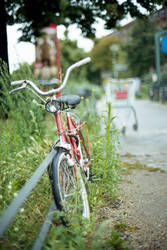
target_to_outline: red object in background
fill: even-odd
[[[60,87],[61,79],[61,67],[60,52],[60,45],[59,40],[57,36],[57,28],[56,30],[56,48],[57,52],[56,57],[58,74],[57,77],[59,81],[59,85]],[[61,96],[61,92],[60,92],[56,94],[57,97]]]
[[[60,52],[60,45],[59,40],[57,34],[57,25],[56,25],[52,23],[46,28],[55,29],[56,33],[56,37],[55,41],[56,45],[56,52],[57,50],[56,56],[57,72],[57,78],[59,82],[59,86],[60,86],[61,80],[61,67]],[[61,96],[61,92],[57,93],[56,94],[57,97]]]
[[[122,90],[124,91],[115,91],[116,97],[116,99],[127,99],[128,95],[128,94],[127,90]]]
[[[56,88],[60,86],[61,82],[61,72],[60,51],[60,47],[59,40],[57,36],[57,25],[51,23],[49,26],[43,28],[42,31],[43,35],[39,38],[36,39],[36,60],[34,64],[34,72],[41,82],[43,81],[43,85],[51,80],[56,80],[55,83],[57,82],[58,86],[56,86]],[[56,97],[61,96],[61,92],[56,94]],[[47,83],[45,87],[47,88]]]

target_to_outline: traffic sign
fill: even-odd
[[[167,53],[167,36],[163,36],[165,37],[162,37],[161,44],[161,49],[163,53]]]

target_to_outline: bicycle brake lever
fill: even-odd
[[[23,89],[26,88],[26,85],[22,85],[22,86],[14,89],[10,91],[9,90],[9,94],[14,94],[15,92]]]

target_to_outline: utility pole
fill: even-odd
[[[108,48],[112,51],[113,55],[113,74],[114,78],[118,78],[118,73],[116,67],[116,59],[117,53],[119,49],[119,46],[117,44],[113,44]]]

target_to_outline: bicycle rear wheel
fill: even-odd
[[[51,171],[50,175],[51,177],[52,189],[54,198],[56,205],[59,210],[63,210],[68,216],[72,216],[76,214],[82,215],[85,218],[89,218],[90,216],[89,212],[89,208],[86,189],[81,174],[80,169],[78,166],[75,172],[74,167],[69,166],[68,161],[69,154],[65,152],[60,151],[55,157],[52,162],[50,171]]]

